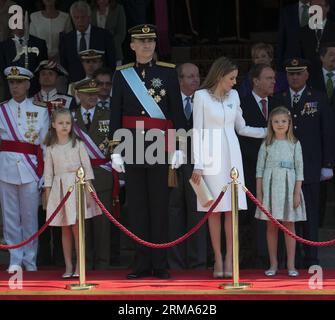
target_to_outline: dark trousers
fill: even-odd
[[[312,184],[303,184],[302,189],[305,201],[307,221],[302,223],[302,233],[300,229],[300,234],[306,239],[314,241],[318,241],[319,214],[319,201],[320,183],[314,183]],[[307,268],[315,264],[319,264],[318,255],[318,251],[317,247],[313,246],[303,245],[304,255],[303,265]]]
[[[172,241],[183,235],[198,223],[205,214],[202,212],[197,212],[197,201],[196,196],[189,182],[191,176],[193,171],[193,165],[187,164],[182,166],[177,170],[178,180],[178,188],[172,188],[170,192],[169,211],[169,240]],[[170,269],[201,268],[206,268],[207,252],[207,233],[206,222],[200,229],[187,240],[176,246],[168,249],[168,259]]]
[[[129,216],[129,224],[130,230],[143,240],[149,241],[155,243],[165,243],[168,239],[168,203],[169,199],[168,178],[168,165],[158,165],[149,167],[126,165],[125,171],[127,201]],[[132,270],[137,273],[154,269],[167,269],[167,253],[166,249],[152,249],[137,243],[135,244],[136,260]]]

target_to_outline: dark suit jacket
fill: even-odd
[[[102,121],[106,121],[107,125],[106,129],[109,129],[110,110],[106,108],[105,109],[98,107],[96,107],[92,121],[89,131],[88,132],[86,128],[81,114],[81,108],[79,108],[75,111],[74,116],[76,122],[80,129],[82,129],[85,133],[89,135],[99,149],[100,146],[108,135],[108,131],[103,133],[101,129]],[[112,173],[102,168],[98,167],[93,167],[94,175],[93,185],[97,192],[112,190],[113,182]],[[108,157],[108,152],[106,152],[105,156]],[[112,197],[112,191],[111,194]]]
[[[278,36],[277,69],[282,71],[283,67],[283,63],[285,59],[295,57],[299,57],[300,55],[299,39],[300,33],[299,10],[299,4],[298,3],[290,5],[283,8],[280,13],[279,26]]]
[[[69,72],[69,82],[75,82],[85,78],[85,73],[82,64],[78,55],[77,44],[77,35],[76,30],[74,30],[66,34],[62,33],[60,35],[60,42],[59,46],[60,58],[61,65]],[[105,52],[105,65],[109,67],[114,70],[115,66],[115,54],[114,41],[113,37],[111,33],[104,29],[93,26],[91,26],[90,40],[90,44],[89,48],[92,49],[101,50]]]
[[[301,28],[300,35],[300,39],[301,57],[309,60],[313,68],[321,68],[321,63],[320,59],[319,54],[316,50],[317,50],[317,39],[315,30],[309,28],[309,26],[304,26],[306,27]],[[320,40],[320,49],[323,43],[331,42],[335,42],[335,22],[327,20],[325,27]]]
[[[259,149],[263,140],[261,139],[239,136],[239,140],[241,149],[245,174],[245,178],[247,186],[252,192],[255,187],[256,167]],[[251,94],[241,98],[241,106],[243,113],[243,117],[246,121],[246,125],[254,127],[267,127],[267,122],[262,113],[253,95]],[[268,96],[268,115],[278,104],[274,98]]]
[[[290,91],[285,91],[277,96],[278,100],[292,112],[292,116],[294,129],[294,134],[301,143],[304,163],[304,184],[319,183],[320,179],[320,172],[322,167],[332,167],[334,162],[334,147],[333,143],[334,135],[334,122],[328,102],[327,97],[324,93],[306,87],[297,105],[293,109],[291,106],[291,98]],[[308,106],[314,103],[315,112],[308,112]]]
[[[8,39],[0,43],[0,67],[2,77],[3,75],[3,71],[6,67],[16,65],[16,66],[25,67],[25,56],[21,55],[20,59],[14,62],[13,61],[17,55],[15,43],[12,38],[8,38]],[[46,41],[34,36],[30,35],[28,42],[28,47],[35,47],[39,49],[39,54],[37,55],[34,53],[28,53],[29,70],[34,73],[35,69],[37,68],[41,61],[48,59],[48,53],[47,48]],[[38,92],[40,87],[38,81],[38,80],[35,76],[31,81],[31,86],[29,92],[29,96],[33,95]],[[9,91],[6,81],[5,92],[6,98],[9,98]]]

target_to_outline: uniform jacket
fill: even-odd
[[[12,99],[4,104],[7,109],[7,112],[11,112],[17,124],[21,134],[24,138],[24,142],[32,143],[38,145],[42,145],[48,131],[49,125],[49,118],[47,109],[33,104],[31,99],[27,99],[20,103],[20,112],[18,107],[18,103]],[[0,152],[0,180],[4,182],[18,185],[32,182],[35,180],[34,177],[24,163],[24,155],[19,153],[9,152]],[[2,122],[0,120],[0,140],[12,140],[11,135],[6,130]],[[29,121],[27,114],[34,113],[33,121]],[[37,164],[36,157],[32,156],[35,165]],[[29,138],[29,133],[32,133]]]
[[[327,96],[323,93],[312,89],[310,87],[306,87],[297,105],[293,109],[291,102],[291,95],[289,90],[281,93],[277,96],[278,100],[290,110],[292,114],[294,133],[296,137],[300,142],[302,147],[304,166],[304,184],[320,182],[320,172],[322,167],[332,168],[334,161],[334,148],[333,143],[334,135],[333,131],[334,125],[333,117],[327,100]]]
[[[152,93],[153,97],[157,99],[159,107],[165,115],[166,119],[171,120],[175,129],[186,128],[186,123],[183,108],[179,84],[176,71],[173,65],[157,62],[153,62],[143,65],[134,66],[134,64],[130,64],[122,67],[134,67],[141,79],[143,70],[145,70],[145,74],[144,83],[148,91]],[[110,129],[110,136],[112,141],[115,133],[118,129],[122,128],[122,116],[149,117],[149,116],[125,80],[119,69],[115,74],[113,81],[113,87]],[[136,151],[136,129],[130,129],[134,140],[134,158]],[[144,150],[152,143],[146,142]],[[139,134],[145,134],[146,130],[140,130]],[[140,164],[147,164],[145,161]]]
[[[74,113],[74,117],[75,121],[79,127],[84,132],[89,135],[94,142],[105,155],[107,157],[109,157],[108,148],[108,138],[110,115],[110,109],[104,108],[96,107],[92,121],[89,131],[86,129],[84,121],[81,112],[81,108],[78,108]],[[95,178],[93,182],[95,188],[97,192],[102,191],[108,190],[112,190],[113,182],[112,173],[102,168],[98,167],[93,168]]]

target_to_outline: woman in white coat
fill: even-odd
[[[193,182],[198,184],[202,176],[215,199],[216,199],[224,186],[231,182],[230,171],[234,166],[239,170],[239,181],[243,186],[244,180],[242,158],[239,143],[236,132],[240,135],[257,138],[266,137],[266,128],[254,128],[246,126],[240,106],[240,101],[237,91],[231,88],[235,85],[238,72],[237,66],[225,57],[221,57],[214,62],[204,82],[199,90],[195,92],[193,110],[194,131],[193,136],[193,147],[195,164],[192,176]],[[215,259],[213,278],[232,277],[232,247],[231,206],[230,187],[224,197],[208,220],[210,233]],[[225,213],[225,220],[224,224],[226,241],[226,256],[223,264],[221,249],[221,212]],[[239,210],[247,210],[246,196],[239,185]],[[198,211],[208,211],[209,208],[202,207],[198,201]]]

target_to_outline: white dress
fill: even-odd
[[[62,31],[66,33],[72,31],[71,19],[69,14],[61,11],[59,11],[59,15],[55,18],[51,19],[44,16],[40,10],[31,14],[30,33],[32,35],[40,38],[46,41],[48,52],[49,57],[57,56],[59,52],[58,48],[59,46],[59,35]]]
[[[193,148],[195,164],[194,168],[203,170],[203,177],[214,198],[218,197],[224,186],[231,182],[230,173],[232,168],[236,167],[239,173],[238,181],[240,182],[238,195],[239,201],[239,209],[243,210],[247,209],[246,196],[241,187],[244,183],[244,179],[242,159],[239,142],[237,137],[236,132],[240,135],[257,138],[263,138],[266,134],[266,128],[255,128],[246,126],[245,121],[242,116],[242,110],[240,107],[240,100],[237,91],[232,89],[221,102],[216,99],[205,89],[195,91],[193,109],[193,121],[194,125],[193,140]],[[229,186],[224,197],[215,210],[215,212],[222,212],[231,211],[231,190]],[[203,208],[198,200],[198,211],[208,211],[209,208]]]
[[[45,187],[51,187],[51,189],[47,205],[47,219],[51,216],[67,192],[70,186],[75,186],[77,170],[82,166],[85,172],[85,180],[93,180],[94,176],[89,157],[84,144],[82,141],[77,141],[75,147],[72,147],[72,141],[71,141],[64,145],[57,144],[47,147],[46,152],[44,172]],[[76,188],[75,188],[61,211],[56,215],[55,219],[51,222],[50,226],[66,226],[76,224],[77,216],[76,193]],[[101,210],[96,204],[88,192],[86,192],[86,210],[85,219],[101,214]]]

